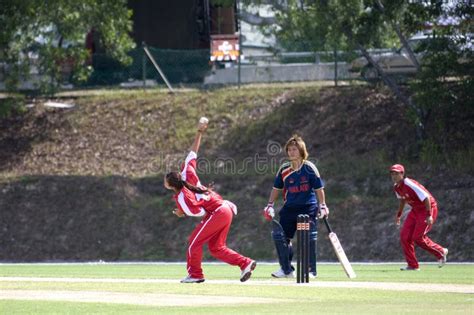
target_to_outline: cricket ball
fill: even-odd
[[[209,121],[208,118],[204,117],[201,117],[199,121],[199,123],[204,124],[208,124]]]

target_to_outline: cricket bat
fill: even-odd
[[[344,251],[336,234],[332,230],[327,219],[327,217],[324,217],[323,219],[329,233],[329,238],[331,243],[340,262],[347,276],[351,279],[356,278],[356,275]]]

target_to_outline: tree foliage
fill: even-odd
[[[472,124],[455,126],[450,123],[457,114],[463,113],[464,117],[474,119],[474,50],[472,39],[474,28],[472,23],[473,7],[467,2],[460,1],[449,7],[440,4],[434,5],[425,10],[419,5],[414,7],[412,11],[418,14],[418,22],[422,19],[431,26],[432,31],[429,39],[419,48],[423,53],[423,65],[417,76],[410,84],[410,89],[416,103],[419,108],[420,114],[415,116],[415,122],[433,126],[431,133],[426,135],[425,142],[429,145],[435,143],[440,150],[450,150],[465,146],[465,144],[456,143],[455,135],[465,133],[467,139],[472,142],[474,128]],[[420,24],[414,19],[406,19],[408,28],[414,30],[420,29]]]
[[[472,43],[473,25],[472,21],[473,7],[469,1],[462,0],[450,2],[437,0],[433,1],[377,0],[286,0],[288,1],[273,1],[277,24],[269,27],[284,48],[290,49],[319,50],[332,50],[335,46],[340,49],[359,50],[379,73],[384,82],[405,105],[412,116],[417,127],[417,136],[421,143],[437,136],[426,134],[426,125],[435,123],[431,120],[444,112],[445,122],[436,122],[440,125],[446,125],[450,114],[462,108],[472,114],[474,105],[473,96],[474,91],[473,80],[473,48]],[[392,46],[394,42],[405,47],[418,71],[417,75],[411,82],[408,89],[403,89],[379,67],[367,50],[373,47],[379,48]],[[419,47],[417,52],[423,55],[422,65],[418,63],[407,39],[412,34],[431,31],[431,40]],[[271,1],[259,0],[245,0],[245,4],[271,4]]]
[[[39,84],[52,91],[64,80],[63,75],[66,67],[71,68],[72,79],[76,81],[86,80],[91,70],[84,65],[89,55],[85,45],[85,36],[93,29],[99,34],[101,45],[110,56],[123,63],[131,62],[126,52],[135,46],[129,35],[132,25],[130,18],[132,13],[126,6],[126,0],[79,0],[75,1],[61,0],[26,0],[22,1],[10,0],[3,0],[0,10],[0,16],[2,27],[0,34],[0,60],[3,64],[3,70],[7,87],[11,90],[17,89],[20,80],[26,80],[32,72],[37,72],[42,79]]]

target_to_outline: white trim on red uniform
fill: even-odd
[[[399,193],[395,191],[395,192],[397,199],[402,199],[402,197],[398,194]]]
[[[198,201],[202,200],[209,201],[210,199],[210,198],[209,194],[203,193],[204,194],[195,193],[196,199]]]
[[[194,151],[190,151],[187,156],[185,160],[184,166],[182,172],[181,171],[181,176],[183,181],[186,181],[187,173],[186,175],[188,165],[193,159],[197,159],[197,155]]]
[[[191,251],[192,247],[195,242],[199,237],[199,236],[206,226],[209,223],[213,216],[213,214],[211,214],[208,218],[203,224],[201,228],[197,234],[195,236],[193,240],[190,240],[190,244],[188,248],[188,254],[189,260],[191,257]],[[190,271],[188,268],[188,272]]]
[[[183,211],[187,216],[200,217],[204,215],[206,213],[203,207],[199,207],[200,212],[198,213],[193,213],[189,208],[185,201],[184,195],[185,194],[181,191],[178,196],[177,200],[180,206]]]
[[[419,199],[419,200],[423,202],[425,199],[430,197],[429,193],[428,193],[411,180],[409,178],[405,178],[404,181],[405,185],[406,185],[412,189],[416,194]]]

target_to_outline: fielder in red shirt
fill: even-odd
[[[182,283],[199,283],[205,280],[201,265],[203,248],[204,244],[208,244],[211,255],[220,260],[234,266],[239,266],[241,270],[240,281],[243,282],[248,280],[256,266],[256,261],[242,255],[227,247],[226,241],[233,217],[237,212],[237,207],[232,202],[225,200],[217,193],[202,185],[196,172],[196,165],[197,153],[200,145],[202,134],[207,129],[207,119],[201,119],[197,131],[194,142],[180,172],[171,172],[166,175],[164,181],[164,186],[175,193],[173,197],[178,208],[172,212],[179,217],[191,216],[196,217],[203,217],[202,221],[197,225],[188,239],[189,243],[187,253],[187,266],[188,276],[181,280]]]
[[[427,234],[431,229],[436,220],[438,213],[437,202],[427,189],[415,180],[405,177],[405,170],[402,164],[396,164],[390,167],[390,173],[394,186],[394,190],[396,195],[399,200],[399,206],[396,218],[396,225],[400,226],[400,219],[404,208],[407,203],[412,208],[405,220],[400,233],[400,237],[401,243],[407,263],[407,267],[402,267],[401,270],[419,270],[419,264],[416,257],[415,250],[415,244],[433,255],[438,259],[439,267],[443,267],[447,259],[448,249],[441,246],[430,239]]]

